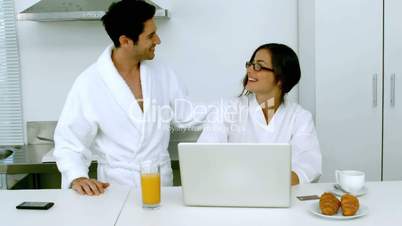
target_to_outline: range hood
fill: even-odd
[[[33,4],[24,10],[20,12],[17,16],[18,20],[45,21],[65,21],[88,20],[100,20],[107,10],[111,3],[118,1],[116,0],[36,0]],[[155,16],[158,18],[168,18],[168,10],[162,7],[153,0],[144,0],[147,2],[155,6],[156,8],[156,12]]]

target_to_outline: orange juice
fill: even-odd
[[[147,206],[157,206],[160,202],[160,174],[158,173],[150,173],[148,174],[142,174],[141,176],[141,180],[142,196],[143,204]]]

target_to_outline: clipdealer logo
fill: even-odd
[[[262,118],[265,118],[262,109],[268,109],[266,118],[271,119],[275,113],[275,104],[274,97],[259,105],[258,104],[252,109],[249,108],[252,106],[241,104],[235,100],[229,100],[221,99],[213,103],[207,104],[195,104],[187,99],[181,98],[169,104],[161,104],[155,99],[142,99],[132,103],[129,108],[130,119],[135,123],[142,123],[145,125],[156,125],[158,129],[170,129],[170,123],[195,126],[195,130],[205,129],[212,130],[227,130],[225,131],[240,132],[245,131],[245,124],[249,116],[249,112],[255,111],[252,114],[260,114]],[[267,128],[266,120],[257,120],[258,127]],[[142,102],[143,108],[142,112],[138,104]]]

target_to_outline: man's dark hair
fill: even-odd
[[[112,3],[106,13],[102,18],[103,24],[107,33],[113,42],[116,48],[120,46],[119,38],[122,34],[132,39],[135,44],[138,40],[139,36],[143,31],[144,27],[144,22],[154,17],[155,11],[155,7],[141,0],[123,0],[121,1]]]
[[[274,71],[275,81],[281,81],[281,102],[285,101],[284,100],[284,95],[290,91],[299,81],[301,77],[301,72],[299,63],[298,58],[295,52],[289,47],[283,44],[273,43],[268,43],[270,44],[265,44],[257,48],[254,52],[251,57],[250,62],[253,62],[256,54],[259,50],[264,49],[268,51],[271,56],[272,66]],[[245,90],[248,80],[247,73],[243,81],[243,86],[244,88],[242,94],[248,95],[250,92]]]

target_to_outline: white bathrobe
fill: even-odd
[[[205,127],[203,132],[199,138],[198,142],[207,142],[260,143],[289,143],[292,147],[292,169],[298,176],[301,183],[307,183],[317,180],[321,174],[321,154],[317,137],[311,113],[310,113],[297,104],[287,101],[278,108],[267,126],[262,110],[255,97],[256,96],[252,94],[247,96],[243,96],[223,103],[207,117],[209,122]]]
[[[192,113],[192,107],[188,102],[180,101],[176,104],[174,100],[185,100],[185,93],[174,73],[154,60],[141,62],[140,69],[140,74],[144,103],[142,112],[133,94],[115,67],[111,59],[112,46],[109,46],[94,64],[82,73],[76,80],[68,96],[54,134],[55,144],[54,155],[58,168],[62,175],[62,188],[68,188],[71,184],[72,180],[79,177],[88,177],[88,168],[91,162],[92,153],[99,156],[98,167],[98,180],[115,184],[134,186],[139,186],[140,179],[139,172],[141,162],[145,160],[153,160],[161,165],[161,183],[166,186],[171,185],[173,179],[168,148],[171,122],[179,127],[187,127],[196,125],[204,116],[200,116],[199,120],[194,120]]]

